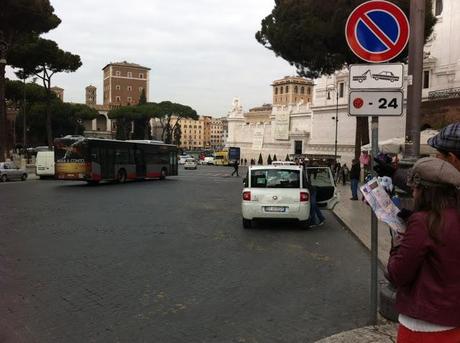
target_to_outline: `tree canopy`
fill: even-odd
[[[11,50],[9,56],[11,60],[10,64],[14,67],[21,69],[21,76],[34,75],[41,79],[44,87],[47,93],[47,105],[46,128],[48,140],[48,145],[51,147],[53,143],[53,137],[51,111],[51,78],[55,73],[64,72],[72,72],[78,69],[82,64],[79,56],[62,50],[58,47],[57,43],[51,40],[44,39],[37,36],[30,36],[22,42],[22,44],[17,46]]]
[[[0,60],[6,60],[9,65],[10,52],[17,46],[20,46],[25,38],[34,35],[45,33],[57,27],[61,21],[54,13],[54,9],[48,0],[1,0],[0,23]],[[6,113],[4,104],[5,98],[5,64],[0,62],[0,160],[6,157],[7,144],[6,133]]]
[[[255,35],[258,42],[296,67],[297,71],[300,76],[315,78],[325,74],[331,74],[349,64],[361,62],[350,49],[347,44],[344,32],[347,18],[354,8],[366,0],[329,0],[325,1],[311,0],[275,0],[275,6],[270,14],[261,21],[261,29]],[[425,40],[431,35],[436,20],[432,12],[432,0],[426,0]],[[392,1],[397,5],[409,16],[409,0],[396,0]],[[404,61],[407,57],[407,49],[392,61]]]

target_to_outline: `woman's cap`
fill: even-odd
[[[443,128],[438,134],[433,137],[429,138],[427,142],[431,146],[436,149],[454,153],[456,152],[460,153],[460,121],[449,125]]]
[[[427,186],[441,186],[452,185],[456,187],[460,187],[460,172],[448,162],[435,157],[426,157],[418,160],[414,165],[409,175],[408,181],[408,185],[412,186],[420,184]]]

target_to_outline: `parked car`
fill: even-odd
[[[25,170],[20,168],[13,162],[0,162],[0,179],[3,183],[4,182],[15,179],[25,181],[27,178],[27,174]]]
[[[185,160],[184,169],[197,169],[197,164],[196,160],[192,158],[189,158]]]
[[[36,162],[36,175],[40,177],[41,178],[53,176],[55,175],[55,170],[54,151],[39,151],[38,153],[37,151]]]
[[[180,155],[179,158],[178,164],[180,165],[184,165],[186,160],[186,159],[193,158],[189,155]]]
[[[203,164],[208,165],[214,165],[214,157],[205,157],[203,163]]]
[[[301,166],[276,166],[268,165],[266,166],[249,166],[247,176],[244,180],[244,188],[242,194],[242,212],[243,228],[250,228],[254,219],[296,219],[307,227],[308,220],[310,216],[310,195],[307,186],[307,179],[304,170]]]

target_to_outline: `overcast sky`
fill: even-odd
[[[89,83],[97,87],[98,103],[102,104],[102,67],[111,62],[127,61],[151,68],[149,100],[157,102],[167,100],[192,106],[201,115],[223,116],[230,110],[233,97],[239,97],[245,110],[272,101],[270,84],[273,80],[295,74],[295,68],[258,43],[254,37],[262,19],[269,14],[274,6],[274,0],[98,0],[50,0],[62,22],[60,26],[44,36],[56,41],[62,49],[80,55],[84,65],[74,73],[62,73],[55,76],[52,83],[65,89],[64,101],[84,102],[84,89]],[[13,76],[10,69],[6,76]]]

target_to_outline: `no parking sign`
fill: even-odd
[[[375,0],[366,2],[355,8],[348,18],[345,29],[346,39],[349,46],[354,53],[360,58],[368,62],[375,63],[379,63],[389,61],[399,55],[404,49],[409,39],[410,32],[408,20],[403,11],[397,6],[390,2],[382,0]]]

